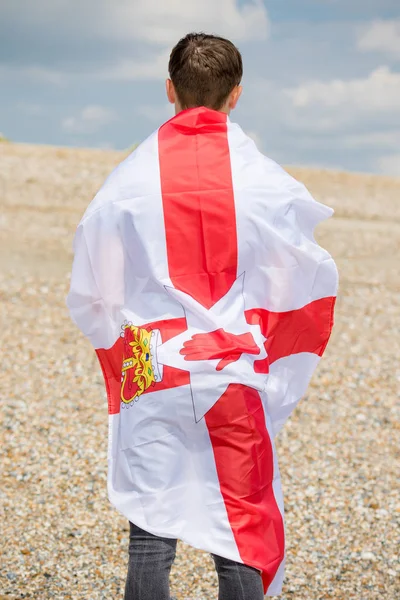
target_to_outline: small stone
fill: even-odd
[[[376,557],[375,554],[369,551],[368,551],[361,553],[361,559],[363,560],[367,560],[375,562],[376,561]]]

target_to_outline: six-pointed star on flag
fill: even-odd
[[[263,335],[259,324],[249,324],[246,319],[244,294],[243,296],[244,273],[233,284],[228,293],[208,310],[191,296],[174,288],[166,288],[170,295],[178,301],[184,309],[187,325],[187,330],[159,346],[157,350],[157,362],[178,369],[189,371],[195,417],[197,423],[222,395],[230,383],[240,383],[261,391],[265,388],[266,374],[255,372],[254,363],[255,359],[262,360],[267,357],[265,346],[266,339]],[[189,360],[184,350],[188,348],[190,341],[196,345],[196,336],[203,336],[207,333],[211,334],[221,330],[227,334],[219,337],[225,343],[234,341],[236,336],[244,351],[239,354],[237,346],[221,348],[221,355],[216,358],[209,358],[210,354],[200,350],[198,359]],[[206,389],[203,384],[205,376],[209,383]],[[232,353],[236,353],[235,360],[228,360]],[[227,358],[221,370],[221,363],[223,358]]]

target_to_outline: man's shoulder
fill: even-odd
[[[289,219],[298,224],[300,221],[315,224],[328,217],[333,213],[331,209],[315,200],[305,185],[294,177],[274,160],[260,152],[255,142],[237,124],[229,123],[228,133],[229,137],[234,187],[242,201],[241,205],[245,207],[248,214],[252,214],[252,210],[267,210],[274,223],[282,222],[287,226]],[[298,216],[293,220],[293,213]]]
[[[260,151],[256,143],[238,124],[229,122],[229,135],[230,149],[232,157],[232,167],[239,167],[240,174],[240,179],[237,177],[237,183],[242,187],[251,187],[256,186],[262,188],[273,188],[282,192],[299,193],[304,192],[304,185],[289,174],[287,170],[275,160],[266,155]],[[240,168],[242,165],[246,168]]]
[[[91,218],[100,212],[112,210],[113,206],[125,200],[131,199],[145,195],[149,193],[149,184],[152,180],[149,171],[149,166],[151,162],[151,157],[156,157],[156,131],[145,140],[140,144],[124,159],[114,168],[94,197],[87,208],[82,218],[81,223]]]

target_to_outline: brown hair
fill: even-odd
[[[171,52],[169,63],[169,73],[179,101],[183,109],[202,106],[218,110],[223,106],[234,87],[240,84],[243,72],[242,55],[232,42],[221,37],[199,33],[190,33],[178,42]]]

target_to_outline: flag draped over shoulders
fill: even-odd
[[[261,569],[266,595],[275,595],[281,592],[285,560],[284,506],[274,439],[304,393],[330,337],[337,287],[337,269],[330,255],[315,242],[314,227],[334,212],[314,200],[303,186],[272,161],[261,155],[252,141],[225,114],[201,107],[181,112],[158,129],[115,169],[89,206],[78,227],[74,242],[75,256],[67,304],[74,320],[96,349],[107,387],[109,414],[109,498],[127,519],[155,535],[181,539],[193,546]]]

